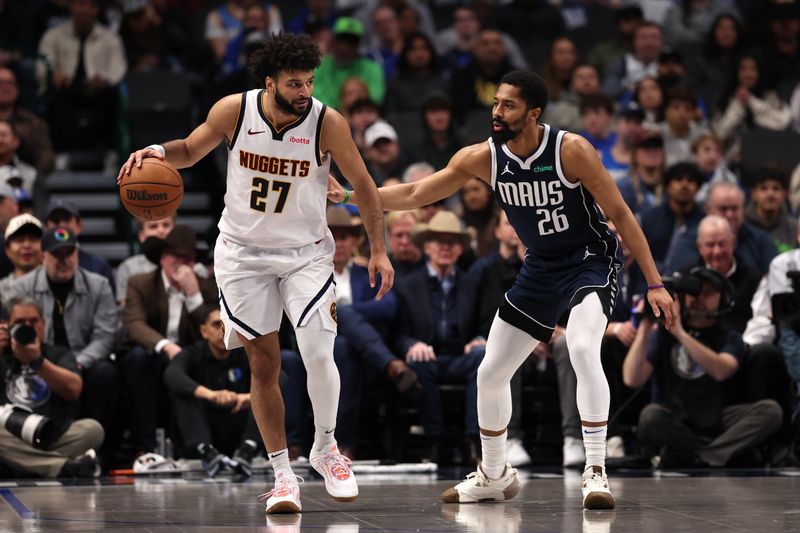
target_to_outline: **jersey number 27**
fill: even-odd
[[[291,183],[282,181],[272,180],[270,188],[270,180],[262,177],[254,177],[252,180],[252,188],[250,198],[250,208],[260,212],[266,212],[267,206],[267,197],[270,190],[278,192],[278,197],[273,212],[276,213],[282,213],[291,188]]]

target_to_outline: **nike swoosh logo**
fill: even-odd
[[[248,132],[247,132],[249,135],[253,135],[263,133],[267,132],[265,131],[267,130],[257,131],[252,131],[252,129],[248,129]]]
[[[274,454],[270,454],[269,457],[269,459],[273,459],[278,457],[287,452],[285,450]]]
[[[328,431],[323,432],[326,434],[330,434],[334,432],[335,430],[335,428]]]
[[[600,432],[604,430],[600,429],[592,431],[586,430],[584,428],[584,433],[589,434],[595,433],[599,433]]]

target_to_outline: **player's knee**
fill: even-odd
[[[269,357],[268,354],[257,352],[250,357],[250,363],[252,378],[255,381],[271,383],[277,383],[279,378],[281,365],[280,358]]]
[[[477,383],[478,389],[484,391],[495,390],[499,390],[506,384],[510,383],[510,379],[505,379],[498,371],[493,371],[491,367],[486,364],[484,360],[479,366],[477,372]]]

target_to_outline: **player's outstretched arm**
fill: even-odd
[[[118,184],[124,174],[129,174],[134,166],[141,167],[142,160],[149,157],[154,157],[167,160],[178,168],[190,167],[214,149],[225,138],[231,139],[234,132],[241,103],[241,94],[227,96],[219,100],[211,109],[206,120],[192,131],[188,137],[163,143],[164,155],[157,149],[148,147],[133,152],[123,165],[117,179]]]
[[[370,241],[371,251],[368,268],[371,287],[375,285],[377,271],[381,274],[381,287],[375,299],[379,299],[393,286],[394,272],[387,255],[385,246],[383,208],[373,179],[369,174],[352,137],[349,126],[343,117],[336,110],[328,109],[323,120],[321,135],[321,149],[330,153],[339,168],[362,198],[360,209],[362,219]]]
[[[464,147],[456,153],[445,168],[414,183],[407,183],[378,188],[384,210],[395,211],[415,209],[448,197],[457,191],[468,181],[474,177],[479,177],[488,182],[490,170],[490,152],[487,144],[483,143]],[[345,191],[333,178],[329,178],[328,197],[331,201],[339,203],[345,199]],[[353,191],[348,202],[361,205],[357,191]]]
[[[656,317],[660,316],[663,311],[667,328],[673,327],[676,314],[675,305],[670,295],[663,287],[661,277],[653,260],[648,244],[638,223],[622,197],[613,179],[602,164],[596,151],[582,136],[571,134],[566,134],[562,144],[561,155],[565,176],[572,181],[578,179],[581,183],[592,195],[608,219],[612,220],[636,259],[649,286],[662,287],[648,291],[647,297]]]

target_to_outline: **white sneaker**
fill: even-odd
[[[506,456],[508,463],[515,467],[518,467],[530,464],[532,461],[530,456],[525,449],[521,440],[521,439],[514,438],[507,440],[507,449]]]
[[[282,473],[277,475],[274,488],[270,491],[259,496],[260,501],[266,500],[266,514],[287,513],[299,513],[302,508],[299,491],[298,476],[288,475]]]
[[[563,459],[562,463],[564,467],[582,467],[585,463],[585,452],[582,440],[572,437],[564,437],[563,446]]]
[[[335,442],[318,452],[313,446],[309,456],[310,465],[324,478],[326,491],[338,502],[347,502],[354,501],[358,495],[358,487],[354,474],[349,465],[351,460],[340,453]]]
[[[499,479],[488,479],[481,469],[480,462],[476,471],[468,474],[466,480],[444,491],[441,496],[444,503],[471,503],[491,501],[506,501],[516,496],[520,488],[517,476],[517,470],[507,463],[504,471]]]
[[[589,467],[584,472],[582,476],[582,483],[583,505],[585,509],[613,509],[615,506],[615,501],[613,496],[610,491],[606,474],[604,467],[599,472],[594,470],[596,467]]]
[[[614,436],[607,439],[606,452],[606,458],[621,458],[625,457],[625,446],[624,441],[621,436]]]

